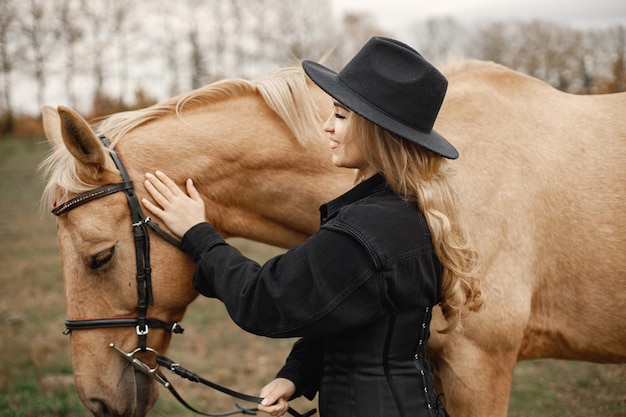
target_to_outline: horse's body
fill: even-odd
[[[626,254],[626,94],[599,96],[574,96],[557,91],[539,81],[492,64],[467,63],[448,71],[449,91],[435,128],[460,149],[457,180],[467,224],[483,262],[482,279],[486,307],[465,319],[464,330],[444,335],[434,331],[428,349],[452,416],[505,416],[514,366],[517,360],[549,357],[611,363],[626,362]],[[334,168],[320,122],[331,108],[329,98],[312,85],[303,84],[300,72],[295,83],[288,73],[258,84],[223,82],[218,87],[236,85],[235,90],[215,93],[212,86],[184,101],[181,118],[170,108],[177,100],[136,113],[115,115],[101,126],[101,132],[113,138],[141,197],[147,195],[141,183],[145,172],[161,169],[181,184],[191,176],[206,201],[208,220],[227,236],[242,236],[287,248],[301,242],[318,228],[318,206],[352,187],[353,172]],[[133,315],[136,304],[134,250],[128,207],[121,193],[95,200],[59,217],[59,239],[69,319]],[[112,341],[129,351],[136,347],[138,337],[130,329],[102,329],[72,332],[71,345],[76,386],[82,401],[97,415],[144,415],[157,398],[156,388],[107,346]],[[72,111],[44,109],[46,133],[56,150],[47,163],[50,177],[46,195],[59,202],[91,188],[121,180],[104,149],[84,121]],[[178,321],[197,294],[189,287],[193,264],[177,249],[157,237],[152,240],[154,304],[148,314],[166,321]],[[306,145],[297,142],[288,126],[267,104],[259,91],[281,91],[272,102],[299,97],[305,101],[289,101],[284,108],[306,116],[311,95],[320,116],[298,131],[309,132]],[[148,335],[148,345],[160,351],[166,351],[170,335],[157,330]],[[440,314],[433,318],[433,330],[446,327]]]

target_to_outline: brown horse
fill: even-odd
[[[486,307],[466,318],[463,329],[445,335],[434,331],[428,347],[449,412],[454,416],[506,416],[512,373],[518,359],[557,358],[612,363],[626,362],[626,216],[626,95],[576,96],[562,93],[535,79],[490,63],[467,62],[448,67],[449,91],[435,128],[458,147],[457,180],[467,223],[483,262],[482,279]],[[122,158],[140,198],[147,195],[142,185],[143,173],[161,168],[180,184],[192,176],[206,203],[208,220],[227,236],[241,236],[287,248],[301,242],[318,228],[318,206],[351,187],[354,173],[333,167],[320,122],[331,109],[330,99],[307,81],[299,69],[287,69],[254,83],[241,80],[226,80],[143,110],[111,116],[97,127],[97,132],[109,136]],[[99,318],[136,315],[135,251],[129,209],[122,192],[81,205],[57,218],[68,319]],[[71,332],[71,348],[76,386],[82,402],[97,416],[144,416],[157,399],[157,388],[145,375],[138,373],[108,345],[112,342],[129,352],[137,347],[137,334],[128,327]],[[122,179],[92,128],[75,111],[44,107],[45,132],[54,149],[43,165],[49,178],[43,201],[60,204],[79,194]],[[147,315],[169,322],[179,321],[197,294],[190,287],[193,263],[173,246],[156,236],[151,241],[154,301]],[[161,352],[167,351],[171,335],[159,329],[149,332],[147,345]],[[445,327],[441,314],[433,317],[434,330]]]

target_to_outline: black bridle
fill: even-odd
[[[151,277],[150,254],[150,237],[147,226],[172,245],[180,248],[180,241],[162,229],[143,213],[131,179],[118,153],[111,146],[110,141],[102,134],[99,138],[103,145],[110,150],[110,155],[122,177],[122,182],[105,186],[86,192],[53,207],[51,211],[56,216],[60,216],[67,212],[88,202],[119,192],[124,192],[130,209],[136,256],[136,277],[138,302],[136,316],[122,317],[71,319],[65,320],[65,335],[75,330],[123,327],[135,327],[140,347],[131,352],[126,352],[113,343],[108,344],[139,370],[164,386],[186,407],[196,413],[207,416],[216,417],[238,414],[256,414],[257,407],[247,408],[237,404],[237,410],[218,414],[203,413],[190,406],[176,391],[166,378],[158,370],[159,366],[163,366],[183,378],[198,382],[238,399],[259,404],[263,399],[234,391],[205,379],[181,366],[147,346],[147,337],[150,328],[159,328],[175,333],[183,333],[184,329],[178,323],[147,317],[148,307],[154,305]],[[157,365],[152,368],[135,356],[143,352],[150,352],[156,356]],[[289,406],[288,413],[295,417],[306,417],[314,415],[317,410],[313,409],[301,415]]]
[[[177,239],[163,230],[143,213],[132,182],[117,152],[111,149],[111,156],[122,177],[122,182],[115,184],[107,185],[79,195],[55,207],[51,210],[54,215],[59,216],[88,202],[119,192],[124,192],[130,209],[131,214],[136,256],[136,276],[138,303],[136,317],[116,317],[93,319],[69,319],[65,321],[65,334],[75,330],[118,327],[135,327],[141,350],[146,351],[149,328],[160,328],[175,333],[183,333],[184,329],[177,323],[167,322],[157,319],[147,317],[148,305],[154,305],[154,300],[151,281],[150,248],[150,237],[146,225],[174,246],[179,247],[180,243]],[[108,148],[111,144],[105,136],[101,136],[100,140]]]

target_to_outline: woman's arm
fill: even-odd
[[[276,416],[282,416],[288,410],[288,400],[304,395],[308,400],[313,400],[319,389],[323,368],[323,347],[322,340],[317,338],[302,338],[295,343],[284,365],[278,373],[276,378],[263,388],[260,395],[264,400],[259,407],[260,411]]]
[[[323,359],[324,353],[323,346],[323,342],[321,338],[309,338],[300,338],[294,345],[284,365],[277,374],[277,378],[284,378],[293,382],[295,386],[293,397],[304,396],[311,401],[315,396],[319,389],[323,370]]]

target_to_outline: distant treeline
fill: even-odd
[[[68,105],[91,117],[149,105],[157,101],[226,77],[251,78],[275,68],[294,64],[301,59],[320,59],[329,52],[326,64],[339,69],[369,37],[377,34],[395,36],[380,29],[373,16],[365,14],[347,14],[334,22],[328,1],[283,0],[109,0],[105,1],[83,0],[0,0],[0,134],[16,133],[16,117],[38,117],[37,110],[42,104]],[[624,25],[594,30],[582,30],[540,21],[526,22],[495,22],[471,26],[447,18],[424,21],[416,21],[402,40],[414,46],[427,58],[442,65],[448,57],[491,60],[539,78],[564,91],[581,94],[592,94],[624,91],[626,83],[626,37]],[[33,103],[31,114],[17,114],[17,103]]]

